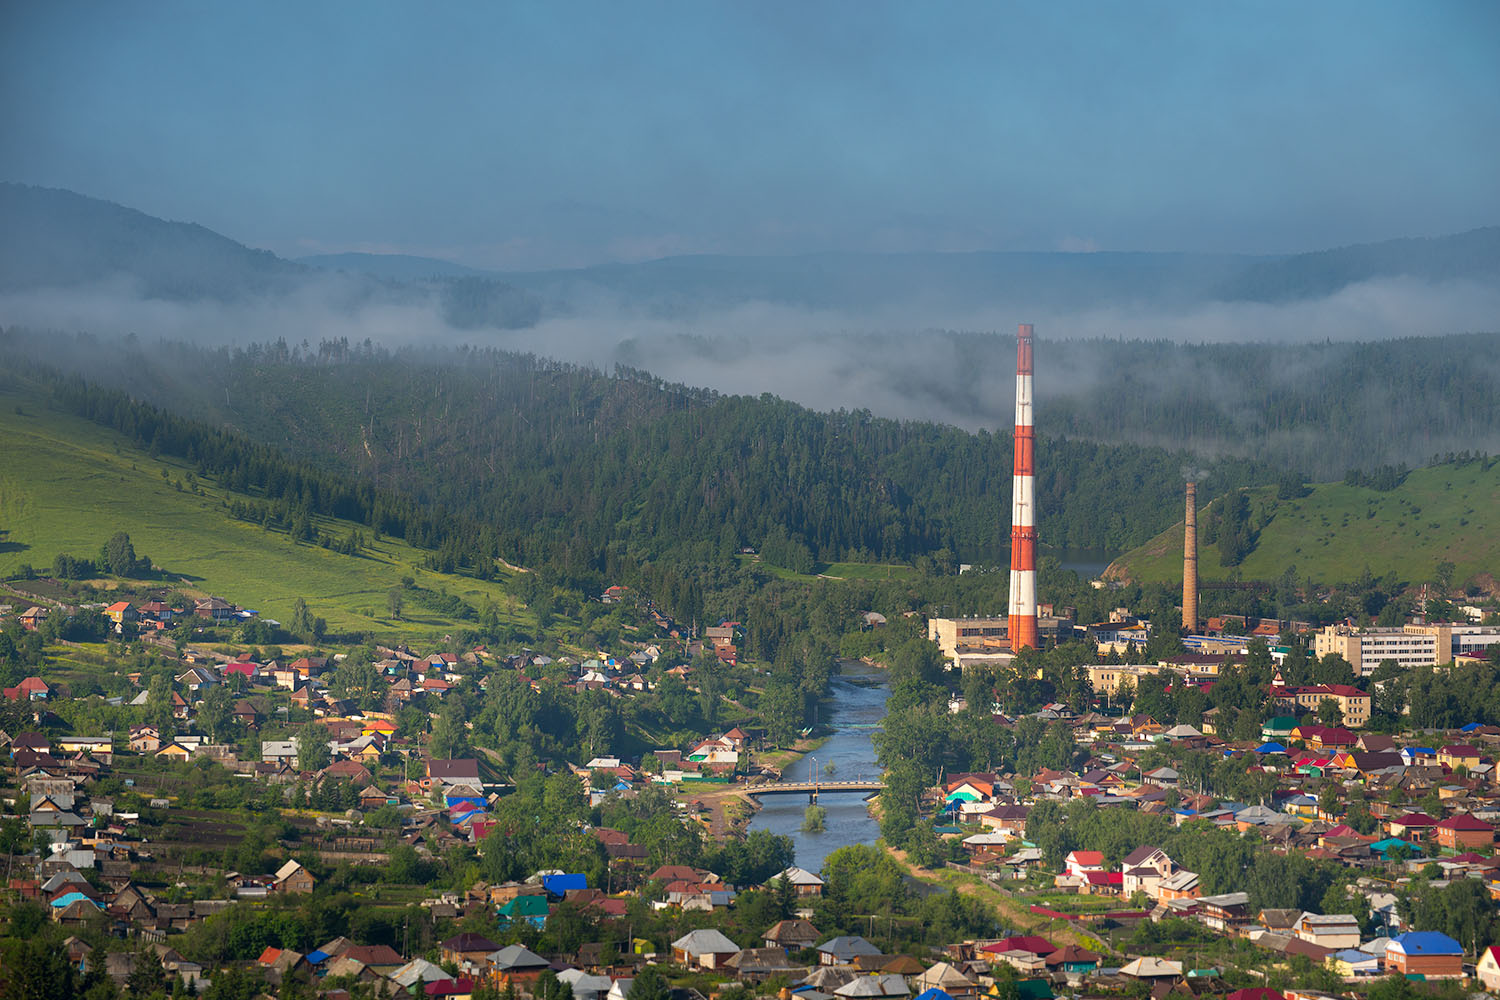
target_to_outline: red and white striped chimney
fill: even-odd
[[[1039,648],[1036,600],[1036,530],[1034,496],[1034,432],[1032,418],[1033,328],[1030,324],[1020,324],[1018,332],[1018,343],[1013,474],[1013,509],[1011,539],[1011,566],[1009,596],[1009,640],[1011,650],[1017,652],[1026,647]]]

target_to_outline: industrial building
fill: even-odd
[[[1333,654],[1340,655],[1352,665],[1356,676],[1370,676],[1384,660],[1390,659],[1403,668],[1449,664],[1455,656],[1482,652],[1491,644],[1500,643],[1500,627],[1452,624],[1432,624],[1377,628],[1363,628],[1346,625],[1327,626],[1314,635],[1314,651],[1318,657]]]

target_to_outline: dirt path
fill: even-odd
[[[905,852],[887,846],[886,851],[916,879],[976,898],[995,908],[1001,923],[1024,933],[1038,933],[1059,946],[1070,944],[1082,944],[1077,930],[1071,923],[1044,918],[1030,912],[1028,905],[1018,900],[1009,892],[977,876],[948,869],[937,871],[916,866],[907,857]]]

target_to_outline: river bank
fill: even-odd
[[[827,704],[829,733],[815,749],[810,747],[781,770],[783,783],[804,783],[812,773],[823,778],[827,764],[833,764],[833,773],[826,776],[832,781],[877,781],[882,773],[875,756],[872,738],[885,717],[885,703],[889,693],[885,668],[847,659],[842,664],[842,672],[833,679],[833,693]],[[819,803],[826,811],[823,832],[812,833],[801,830],[808,797],[802,793],[766,794],[749,822],[749,829],[764,829],[793,838],[797,866],[818,872],[829,853],[845,845],[876,843],[880,827],[865,803],[867,793],[823,791],[819,794]]]

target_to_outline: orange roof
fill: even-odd
[[[268,966],[274,963],[281,954],[281,949],[268,946],[262,953],[257,960],[259,964]]]
[[[112,612],[123,612],[132,606],[129,601],[120,601],[109,606],[105,611]]]

